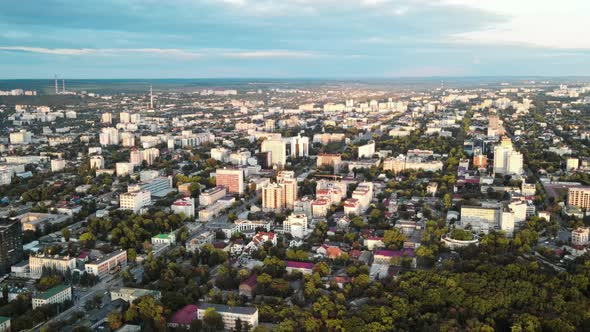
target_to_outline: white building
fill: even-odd
[[[290,233],[293,237],[298,238],[304,238],[307,234],[308,230],[308,226],[307,217],[305,214],[299,214],[291,213],[283,223],[283,229],[284,233]]]
[[[168,176],[168,177],[163,176],[154,178],[134,184],[128,186],[128,192],[148,190],[152,196],[159,197],[164,197],[173,190],[172,183],[172,177]]]
[[[206,206],[210,205],[214,203],[218,200],[226,196],[227,194],[227,190],[225,187],[221,186],[216,186],[216,187],[206,190],[202,191],[199,196],[199,204],[202,206]]]
[[[172,245],[176,243],[176,234],[173,232],[171,232],[167,234],[158,234],[152,237],[150,242],[154,245]]]
[[[120,200],[120,208],[124,210],[130,210],[137,214],[144,208],[151,204],[151,193],[147,190],[138,190],[140,191],[135,191],[124,193],[119,196]]]
[[[10,133],[9,138],[10,140],[10,144],[15,145],[23,145],[30,144],[32,141],[32,133],[25,130],[21,130],[17,132]]]
[[[261,147],[261,152],[271,152],[271,164],[274,166],[284,166],[286,163],[286,146],[284,142],[280,139],[267,139],[262,142]]]
[[[101,146],[118,145],[120,142],[119,131],[115,128],[110,127],[106,128],[102,128],[101,132],[99,135],[99,139]]]
[[[134,165],[131,163],[123,162],[119,162],[115,164],[116,175],[120,177],[121,177],[129,175],[134,172]]]
[[[42,293],[34,295],[32,298],[32,308],[35,309],[38,307],[50,304],[60,304],[72,300],[72,290],[71,286],[67,285],[58,285]]]
[[[61,171],[65,168],[66,164],[66,161],[63,159],[52,159],[51,162],[51,171],[53,172],[57,172]]]
[[[370,141],[365,145],[359,146],[358,149],[358,158],[360,159],[371,158],[375,153],[375,141]]]
[[[577,228],[571,232],[571,236],[572,242],[573,245],[582,246],[588,244],[590,232],[590,228]]]
[[[234,330],[237,320],[240,319],[242,323],[247,323],[252,328],[258,326],[258,310],[254,307],[243,307],[233,306],[231,307],[226,305],[203,303],[199,303],[197,311],[197,319],[202,320],[205,316],[207,309],[212,309],[221,315],[225,330]]]
[[[101,279],[111,273],[119,271],[127,265],[127,250],[118,250],[103,257],[95,261],[85,264],[85,271],[90,274],[97,276]]]
[[[76,267],[76,257],[53,255],[55,256],[45,255],[30,255],[29,258],[29,267],[32,278],[40,278],[42,274],[44,268],[49,269],[55,270],[61,274],[65,274],[68,270],[73,271]]]
[[[195,215],[195,203],[194,198],[185,197],[176,201],[171,205],[171,209],[175,214],[179,214],[183,213],[185,217],[189,218],[193,218]]]

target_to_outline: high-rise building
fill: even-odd
[[[130,114],[127,112],[120,112],[119,116],[120,118],[120,123],[125,124],[130,123]]]
[[[262,208],[264,212],[281,212],[285,209],[284,190],[283,186],[277,183],[272,183],[267,185],[262,188]]]
[[[65,168],[66,164],[66,161],[63,159],[52,159],[50,165],[51,163],[51,171],[53,172],[57,172],[61,171]]]
[[[0,218],[0,276],[10,272],[11,266],[19,262],[23,259],[22,236],[22,226],[19,220],[15,218]]]
[[[134,147],[135,145],[135,136],[133,133],[129,132],[124,132],[120,134],[122,146],[127,147]]]
[[[271,152],[271,162],[272,166],[277,166],[281,167],[285,166],[286,162],[286,146],[284,142],[280,139],[267,139],[262,142],[261,147],[261,152]]]
[[[284,139],[287,145],[289,151],[288,152],[291,157],[305,157],[309,156],[309,137],[303,137],[299,136],[286,138]]]
[[[503,137],[500,144],[494,148],[494,172],[501,174],[523,174],[523,156],[521,153],[514,150],[511,140],[507,137]]]
[[[275,120],[271,119],[267,119],[265,122],[264,130],[267,132],[273,132],[275,127]]]
[[[110,113],[103,113],[101,116],[101,123],[104,124],[111,124],[112,122],[112,114]]]
[[[590,209],[590,186],[579,186],[575,187],[568,188],[568,205],[576,206],[582,209]]]
[[[228,193],[236,194],[240,194],[240,195],[244,193],[244,172],[240,169],[225,168],[223,169],[216,169],[216,186],[223,186],[227,189]]]
[[[106,128],[103,128],[99,136],[99,140],[101,145],[103,146],[114,145],[118,145],[120,141],[119,138],[119,133],[118,129],[110,127]]]
[[[10,133],[9,137],[11,145],[23,145],[30,144],[32,140],[32,133],[25,130],[21,130],[17,132]]]

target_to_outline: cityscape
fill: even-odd
[[[0,332],[31,331],[39,332],[230,331],[234,332],[439,331],[508,331],[513,332],[590,331],[590,79],[589,46],[569,36],[553,41],[546,27],[528,28],[532,14],[542,17],[554,8],[542,2],[531,15],[508,3],[472,4],[468,1],[388,1],[224,0],[171,2],[171,8],[153,9],[154,2],[134,0],[126,4],[109,0],[95,12],[86,4],[65,0],[7,5],[0,45]],[[574,0],[572,8],[555,13],[555,22],[567,22],[567,14],[577,18],[588,5]],[[366,49],[357,45],[357,34],[379,29],[393,39],[373,38]],[[165,28],[157,18],[173,14],[178,25]],[[431,41],[437,33],[463,37],[460,41]],[[428,24],[430,16],[433,32],[418,33],[416,26]],[[293,26],[309,16],[310,24],[300,30]],[[572,27],[585,32],[586,23],[572,23]],[[79,15],[62,23],[61,14]],[[354,10],[366,24],[350,18]],[[196,38],[208,30],[212,40]],[[351,26],[332,21],[346,18]],[[410,50],[433,57],[406,54]]]

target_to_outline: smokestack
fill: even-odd
[[[57,75],[54,75],[55,81],[55,93],[56,95],[59,94],[59,89],[58,84]]]
[[[65,83],[65,79],[62,79],[62,92],[64,93],[66,92]]]

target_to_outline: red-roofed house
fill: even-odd
[[[286,264],[286,269],[287,273],[300,272],[305,275],[306,274],[311,275],[313,272],[314,263],[302,262],[287,261]]]
[[[257,284],[257,274],[253,274],[247,278],[240,283],[239,288],[239,295],[241,296],[245,296],[249,298],[250,298],[254,297]]]
[[[176,327],[188,329],[193,321],[197,319],[197,312],[198,308],[197,305],[189,304],[184,307],[172,315],[170,320],[167,325],[173,328],[178,328]]]

